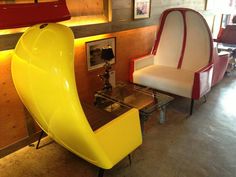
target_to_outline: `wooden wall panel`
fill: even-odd
[[[82,16],[95,15],[99,15],[103,14],[104,10],[103,9],[103,1],[101,0],[69,0],[71,1],[67,1],[67,5],[69,9],[72,16]]]
[[[86,37],[89,36],[114,32],[142,27],[155,25],[159,25],[159,19],[160,15],[164,10],[168,8],[179,7],[186,7],[195,9],[201,11],[203,11],[205,7],[205,0],[151,0],[151,17],[147,19],[137,20],[133,20],[133,0],[106,0],[106,2],[112,2],[112,22],[100,24],[88,25],[71,27],[73,31],[76,38]],[[72,9],[76,7],[78,9],[74,11],[79,15],[85,16],[88,15],[98,15],[102,12],[107,13],[109,12],[104,12],[103,5],[107,6],[104,0],[103,1],[97,0],[96,1],[92,0],[87,1],[83,0],[74,0],[72,1],[67,1],[68,6]],[[5,36],[0,35],[0,50],[13,49],[21,34],[13,34]],[[74,15],[74,13],[71,14]]]
[[[0,51],[2,50],[6,50],[15,48],[15,46],[18,40],[22,34],[23,33],[18,33],[14,34],[10,34],[4,35],[0,35]]]
[[[205,0],[159,0],[152,0],[151,3],[151,19],[153,18],[158,19],[160,15],[164,10],[168,8],[179,7],[183,7],[192,8],[198,10],[204,10],[205,6]],[[118,1],[113,1],[113,8],[112,6],[113,12],[113,22],[129,20],[133,20],[133,1],[129,0],[128,2],[125,0],[122,0]],[[150,25],[153,25],[152,20],[148,19],[145,19],[145,21],[149,21]],[[141,24],[144,20],[139,20]]]
[[[129,75],[129,63],[130,59],[142,56],[147,54],[150,52],[153,45],[156,33],[156,26],[151,26],[147,27],[141,28],[136,29],[113,33],[96,37],[85,38],[79,39],[75,43],[75,69],[77,86],[79,95],[82,100],[86,100],[88,102],[93,102],[93,96],[95,91],[101,89],[103,84],[97,75],[103,73],[103,68],[95,70],[89,71],[87,70],[86,51],[86,42],[93,40],[99,39],[103,38],[116,37],[116,63],[112,66],[116,73],[116,81],[128,81]]]
[[[0,0],[0,4],[4,4],[17,3],[32,3],[35,1],[31,0]]]
[[[128,81],[129,79],[129,63],[131,58],[135,58],[143,56],[149,54],[153,45],[157,29],[156,26],[151,26],[149,27],[141,28],[133,30],[129,30],[127,31],[114,33],[114,34],[117,38],[117,62],[115,66],[116,76],[116,80],[118,81],[122,80],[123,81]]]
[[[131,9],[133,4],[133,0],[113,0],[112,3],[113,10],[114,9]]]
[[[132,9],[125,8],[123,9],[114,9],[113,12],[113,19],[112,17],[113,22],[120,21],[131,21],[133,18],[133,11],[130,10]]]
[[[11,74],[10,66],[11,58],[11,53],[7,51],[8,52],[1,52],[0,63],[0,149],[7,145],[11,144],[18,141],[23,138],[28,136],[27,131],[25,119],[24,108],[17,94],[12,81]]]
[[[0,4],[4,4],[19,3],[34,3],[34,0],[0,0]],[[54,1],[56,0],[38,0],[38,2],[49,2]]]

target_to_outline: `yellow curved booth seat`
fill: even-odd
[[[131,109],[94,131],[92,129],[86,118],[77,93],[74,72],[74,39],[72,31],[68,27],[58,24],[49,23],[47,24],[36,25],[28,29],[22,36],[18,42],[13,55],[12,62],[12,74],[14,83],[18,93],[22,101],[41,128],[45,132],[58,143],[87,161],[95,165],[104,169],[109,169],[139,146],[142,142],[138,110],[136,109]]]

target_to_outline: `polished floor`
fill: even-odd
[[[212,88],[212,90],[207,96],[207,102],[200,101],[196,103],[194,113],[190,118],[186,119],[189,104],[189,100],[181,98],[177,98],[168,108],[167,115],[168,119],[165,124],[161,125],[158,122],[158,112],[150,117],[145,126],[145,131],[143,143],[136,151],[132,153],[132,165],[129,166],[128,158],[124,159],[112,169],[105,172],[104,177],[236,177],[236,72],[228,76],[227,75],[221,83]],[[26,147],[12,154],[0,159],[0,177],[93,177],[97,176],[97,168],[76,156],[46,137],[41,144],[41,148],[37,150],[33,147]]]

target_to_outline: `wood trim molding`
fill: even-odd
[[[95,35],[104,34],[122,31],[127,30],[144,27],[154,25],[158,23],[158,20],[159,16],[157,17],[150,18],[146,20],[122,21],[99,24],[91,25],[79,26],[71,27],[75,37],[75,39],[78,38],[91,36]],[[17,42],[23,33],[13,33],[15,34],[0,35],[0,51],[5,50],[14,49]]]
[[[147,19],[143,19],[135,20],[133,18],[133,0],[103,0],[104,6],[104,10],[105,16],[108,16],[108,23],[97,24],[71,27],[71,28],[74,33],[75,38],[79,38],[102,34],[106,34],[116,32],[127,30],[144,27],[148,26],[159,25],[159,18],[161,13],[168,8],[175,6],[179,6],[181,4],[182,7],[186,7],[195,9],[199,11],[200,10],[204,10],[208,0],[196,0],[200,3],[193,3],[193,0],[185,2],[180,1],[166,2],[155,1],[151,1],[151,17]],[[13,33],[15,34],[0,35],[0,51],[10,49],[14,49],[16,44],[22,33]]]
[[[38,132],[32,135],[22,139],[15,143],[3,148],[4,149],[0,149],[0,158],[2,158],[7,155],[11,153],[28,145],[29,145],[34,142],[37,141],[41,132]],[[31,148],[35,148],[34,146]]]

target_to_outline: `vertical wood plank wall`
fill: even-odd
[[[80,16],[97,15],[102,15],[104,10],[103,7],[103,1],[99,0],[72,0],[69,2],[68,0],[67,5],[70,10],[71,16]]]
[[[93,96],[94,92],[102,87],[102,82],[97,75],[103,73],[103,68],[98,69],[94,70],[88,71],[87,67],[86,50],[86,42],[93,40],[95,40],[112,37],[116,37],[116,63],[112,67],[116,72],[116,81],[128,81],[129,73],[129,59],[132,58],[139,57],[143,55],[147,54],[151,51],[152,45],[154,42],[156,31],[157,26],[150,26],[146,27],[108,34],[104,35],[100,35],[92,37],[77,39],[75,42],[75,65],[76,81],[79,95],[81,100],[85,100],[89,102],[93,102]]]
[[[205,6],[205,0],[151,0],[151,16],[149,19],[139,20],[133,20],[133,0],[112,0],[112,22],[105,24],[83,26],[75,29],[74,33],[77,38],[75,41],[75,66],[76,80],[79,94],[81,99],[91,102],[95,90],[102,86],[102,81],[96,76],[101,73],[102,69],[90,71],[87,70],[85,43],[95,39],[111,37],[116,37],[116,62],[113,66],[113,68],[116,72],[116,80],[128,81],[129,67],[129,59],[132,58],[141,56],[149,53],[153,44],[158,26],[158,22],[161,12],[167,8],[174,7],[187,7],[203,11]],[[0,157],[4,155],[7,148],[8,150],[11,146],[24,140],[25,145],[30,142],[25,139],[32,139],[32,131],[36,132],[39,130],[29,119],[28,113],[25,110],[19,98],[13,85],[10,70],[11,51],[1,51],[0,54]],[[6,40],[6,43],[1,43],[0,46],[4,46],[12,38],[5,36]],[[84,36],[91,36],[96,34],[104,34],[100,36],[80,38]],[[11,48],[14,49],[14,42],[10,42]]]
[[[27,136],[27,131],[25,121],[24,112],[24,108],[14,88],[11,76],[10,63],[11,54],[8,52],[2,52],[0,58],[0,148],[6,145],[8,145],[21,139]]]

